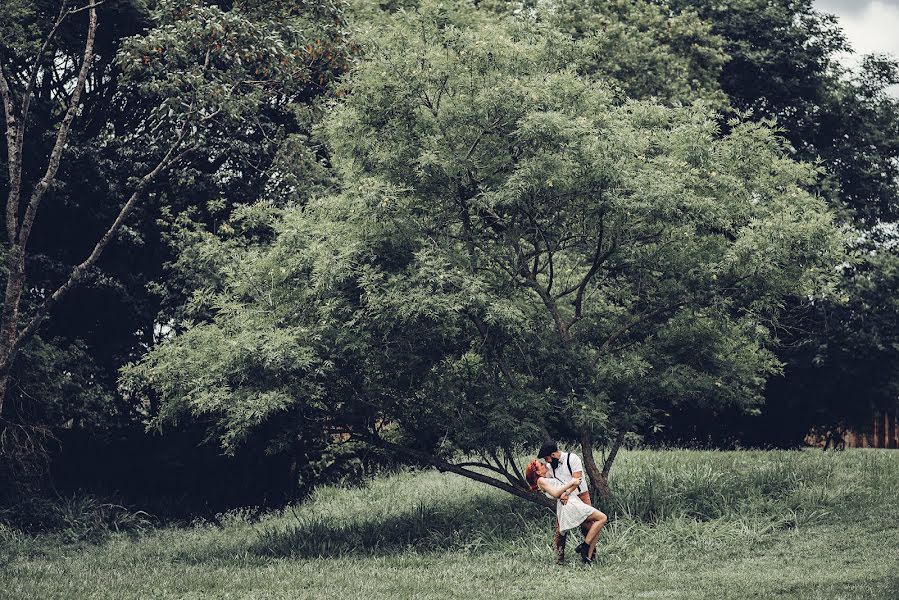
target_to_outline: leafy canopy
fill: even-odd
[[[523,25],[458,14],[441,6],[398,16],[368,49],[327,118],[325,133],[344,191],[283,212],[274,242],[234,251],[211,321],[196,324],[126,371],[126,383],[156,388],[171,414],[212,414],[226,447],[286,418],[327,431],[384,436],[427,452],[499,453],[538,439],[543,429],[574,438],[639,430],[656,421],[670,403],[684,402],[755,407],[766,377],[778,368],[766,346],[784,296],[822,294],[841,242],[824,203],[806,191],[818,175],[814,168],[788,159],[775,132],[763,124],[733,122],[728,136],[719,136],[714,114],[701,105],[672,109],[648,102],[618,102],[607,87],[578,72],[579,43]],[[310,434],[294,426],[288,436]]]

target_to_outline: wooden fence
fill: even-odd
[[[869,426],[865,428],[843,430],[838,428],[823,432],[817,431],[810,433],[806,438],[806,444],[818,447],[840,445],[840,441],[848,448],[899,448],[899,410],[893,409],[877,413],[873,417]]]

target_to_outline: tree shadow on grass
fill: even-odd
[[[434,503],[410,502],[410,507],[393,509],[389,515],[372,511],[361,518],[343,517],[333,518],[316,515],[313,507],[297,515],[296,522],[286,525],[263,525],[256,540],[249,549],[249,553],[257,556],[303,558],[332,557],[357,554],[372,555],[385,555],[411,549],[422,552],[499,549],[529,536],[544,534],[549,545],[554,521],[550,512],[511,497],[483,497]]]
[[[251,564],[265,564],[273,558],[309,559],[348,556],[387,556],[411,550],[421,553],[456,551],[478,552],[502,549],[533,536],[544,540],[548,549],[551,545],[554,526],[554,515],[545,509],[513,497],[479,496],[463,499],[455,498],[429,502],[411,501],[408,507],[392,507],[389,513],[373,510],[362,515],[323,513],[316,512],[315,504],[297,507],[282,517],[262,522],[252,527],[255,531],[249,536],[211,536],[176,551],[172,558],[176,562],[190,564],[230,563]]]

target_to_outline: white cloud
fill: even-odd
[[[891,54],[894,58],[899,59],[899,0],[816,0],[815,7],[820,11],[831,13],[838,17],[840,26],[843,30],[853,49],[854,53],[838,56],[839,61],[848,68],[853,69],[858,66],[863,55],[873,53],[882,53]],[[899,84],[888,89],[891,95],[899,98]]]
[[[899,5],[878,0],[873,0],[861,9],[839,14],[841,25],[855,52],[859,54],[878,53],[890,53],[899,59]]]
[[[815,0],[816,8],[822,11],[834,13],[842,15],[847,14],[856,14],[863,11],[872,0]],[[899,0],[879,0],[881,4],[899,7]]]

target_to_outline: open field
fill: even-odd
[[[853,450],[835,454],[819,452],[758,452],[640,451],[623,453],[613,472],[614,502],[605,508],[613,517],[598,546],[598,564],[590,568],[579,566],[570,540],[567,565],[559,568],[551,563],[551,517],[548,512],[459,477],[431,472],[404,472],[375,479],[362,488],[320,488],[307,503],[255,520],[235,512],[216,523],[154,530],[136,537],[115,533],[99,544],[61,544],[54,536],[29,537],[0,528],[0,597],[9,599],[290,598],[679,598],[849,598],[894,600],[899,597],[899,451]]]

